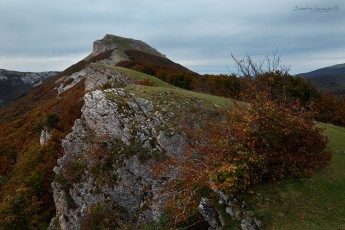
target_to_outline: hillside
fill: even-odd
[[[128,50],[124,53],[128,56],[129,60],[130,61],[123,61],[117,64],[119,66],[132,67],[136,65],[140,65],[151,66],[151,68],[156,69],[163,69],[167,71],[177,72],[181,73],[196,74],[190,70],[185,67],[170,60],[165,57],[158,56],[140,51],[136,50]]]
[[[112,177],[112,167],[118,171],[116,177],[121,178],[139,191],[144,185],[157,186],[157,182],[153,182],[147,165],[140,163],[149,159],[162,151],[176,151],[176,143],[182,143],[182,137],[179,133],[179,122],[184,123],[186,116],[197,119],[199,109],[212,110],[221,105],[230,105],[230,100],[191,92],[178,89],[151,76],[106,64],[115,64],[118,57],[124,58],[119,52],[125,52],[128,44],[136,40],[129,39],[125,46],[104,43],[104,47],[100,46],[98,41],[94,44],[101,53],[96,52],[60,73],[55,79],[32,89],[27,94],[0,110],[0,184],[1,188],[0,199],[0,225],[5,229],[16,229],[31,228],[46,229],[56,212],[61,227],[70,230],[75,223],[80,223],[81,219],[74,222],[73,210],[78,213],[82,204],[82,216],[90,211],[93,203],[79,203],[79,199],[103,201],[104,196],[119,193],[120,197],[114,199],[133,216],[127,223],[133,223],[134,219],[139,218],[138,211],[143,204],[137,199],[150,201],[153,197],[143,190],[138,197],[130,197],[130,191],[120,183],[112,189],[106,186]],[[93,149],[98,148],[100,143],[107,145],[104,154],[108,153],[108,147],[118,148],[119,158],[108,159],[106,155],[99,155],[100,158],[86,158],[92,167],[83,174],[84,160],[78,155],[81,149],[88,150],[83,154],[94,154]],[[88,186],[105,191],[101,197],[95,193],[78,191],[89,197],[74,197],[72,190],[78,179],[85,178],[93,179]],[[154,202],[152,208],[144,209],[141,219],[145,224],[161,212]],[[137,46],[131,44],[130,49],[147,50],[147,45],[140,42]],[[76,142],[79,135],[95,142]],[[133,178],[133,174],[144,173],[139,180]],[[89,120],[100,119],[99,123],[94,126]],[[120,121],[120,126],[105,125],[109,122],[115,125]],[[104,40],[118,38],[108,35]],[[128,197],[129,201],[120,200]],[[108,134],[112,138],[106,140]],[[52,188],[50,184],[55,181]],[[118,168],[123,164],[124,168]],[[86,115],[91,112],[91,116]]]
[[[345,181],[345,176],[344,172],[345,168],[345,128],[338,127],[328,124],[319,123],[318,126],[325,129],[325,134],[329,139],[328,149],[334,153],[330,167],[320,171],[314,177],[297,180],[290,180],[284,181],[274,184],[263,185],[256,188],[256,193],[261,195],[256,197],[253,201],[256,207],[255,211],[259,217],[261,215],[264,222],[264,229],[294,229],[298,230],[311,229],[344,229],[345,217],[345,212],[344,208],[345,202],[345,194],[338,191],[344,191]]]
[[[47,81],[58,74],[58,72],[39,72],[41,73],[25,72],[12,71],[0,69],[0,107],[24,95],[28,91],[32,88],[37,86]]]
[[[186,140],[182,131],[182,124],[185,124],[187,117],[196,121],[201,119],[203,112],[217,110],[217,106],[231,104],[228,100],[212,96],[189,92],[171,86],[151,76],[125,69],[97,64],[88,67],[85,82],[86,87],[89,92],[84,97],[84,104],[81,118],[74,124],[73,131],[63,140],[64,156],[58,160],[58,165],[54,170],[57,176],[53,184],[55,202],[57,209],[57,214],[50,228],[54,229],[56,225],[64,229],[87,228],[96,214],[93,210],[99,208],[116,213],[117,217],[112,224],[117,225],[117,221],[135,227],[139,223],[148,224],[157,219],[163,214],[161,203],[164,198],[161,192],[165,184],[153,176],[152,169],[148,166],[165,155],[170,156],[181,154]],[[154,86],[136,85],[144,81],[154,83]],[[74,218],[79,212],[84,218]],[[73,199],[73,205],[68,201]],[[86,142],[82,140],[91,140]]]
[[[263,215],[254,213],[256,206],[248,206],[231,191],[233,187],[247,189],[251,183],[261,180],[257,175],[284,177],[286,172],[296,175],[305,171],[312,172],[327,165],[331,155],[324,151],[326,140],[321,134],[321,130],[314,128],[313,122],[295,115],[298,111],[280,110],[268,101],[263,109],[256,110],[254,105],[208,94],[189,91],[172,85],[154,76],[115,65],[136,63],[142,67],[152,66],[163,75],[172,71],[174,76],[196,77],[195,73],[168,59],[144,42],[107,34],[103,39],[94,42],[93,51],[89,56],[58,74],[56,78],[30,90],[27,94],[0,110],[0,225],[2,229],[154,229],[258,229],[268,223]],[[230,81],[215,81],[228,77],[224,76],[208,82],[219,83]],[[207,169],[208,159],[217,159]],[[200,153],[193,147],[202,144]],[[221,88],[214,84],[213,89]],[[249,123],[242,123],[250,118]],[[190,170],[185,175],[183,170]],[[273,150],[273,154],[265,149]],[[209,78],[199,78],[203,81]],[[182,201],[177,198],[182,195]]]
[[[332,66],[323,68],[315,70],[310,72],[298,74],[298,76],[302,77],[308,80],[320,90],[327,92],[339,98],[345,96],[345,64],[339,64]]]

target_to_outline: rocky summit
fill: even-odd
[[[107,61],[103,60],[102,63],[105,64],[115,64],[121,61],[128,60],[128,57],[125,51],[132,50],[140,51],[146,53],[154,55],[160,57],[165,57],[161,53],[147,44],[139,40],[128,38],[107,34],[102,39],[98,40],[93,43],[93,47],[92,56],[96,56],[107,51],[111,50],[112,52],[111,57]]]

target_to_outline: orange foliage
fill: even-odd
[[[154,87],[157,87],[158,85],[154,82],[148,79],[144,79],[146,80],[136,81],[133,83],[139,85]]]
[[[229,76],[225,75],[200,75],[178,64],[173,62],[168,59],[138,51],[130,50],[126,52],[131,61],[123,61],[117,64],[119,66],[131,69],[151,75],[152,75],[170,84],[184,89],[207,93],[209,93],[220,96],[233,97],[237,96],[240,88],[238,79],[233,75]]]
[[[64,93],[57,98],[56,83],[53,81],[31,90],[27,95],[14,102],[0,111],[0,157],[2,160],[0,163],[1,174],[0,213],[0,228],[11,229],[35,228],[46,228],[55,212],[51,186],[54,175],[52,170],[56,163],[57,158],[61,155],[61,139],[70,132],[75,120],[80,117],[80,110],[83,103],[82,99],[84,92],[84,86],[82,81],[71,90]],[[40,133],[45,126],[50,127],[52,136],[49,142],[45,145],[41,147],[39,143]]]
[[[326,94],[322,94],[322,97],[313,104],[313,109],[315,112],[315,119],[322,122],[328,122],[337,125],[345,127],[345,97],[341,100],[336,100],[333,96]]]
[[[225,112],[221,116],[208,121],[201,127],[194,129],[186,128],[186,133],[190,141],[186,148],[183,156],[171,158],[156,167],[158,174],[167,173],[177,169],[178,175],[170,181],[164,193],[168,196],[166,204],[167,209],[173,214],[176,223],[187,218],[195,212],[202,193],[207,195],[207,191],[219,189],[229,194],[247,192],[251,186],[262,181],[280,180],[289,177],[303,177],[311,175],[315,170],[328,165],[331,155],[325,150],[327,141],[322,134],[322,130],[315,127],[310,115],[299,106],[293,103],[285,104],[278,101],[269,99],[269,94],[264,92],[258,92],[250,107],[246,104],[239,104],[230,112]]]

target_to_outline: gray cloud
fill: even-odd
[[[308,0],[281,1],[265,0],[261,1],[245,0],[238,2],[218,0],[193,0],[185,1],[179,0],[163,2],[156,0],[141,1],[137,0],[105,0],[95,1],[87,0],[61,1],[45,0],[12,0],[0,2],[0,68],[37,71],[50,70],[61,70],[72,64],[79,58],[91,52],[93,41],[101,38],[108,33],[142,40],[153,46],[173,60],[185,65],[195,71],[203,73],[226,73],[233,68],[230,53],[240,56],[248,54],[258,58],[263,57],[266,53],[278,48],[283,57],[284,64],[291,65],[292,71],[297,73],[334,64],[345,62],[345,44],[342,40],[345,36],[345,5],[342,1],[334,0],[326,1]],[[298,8],[316,7],[331,8],[335,6],[339,8],[328,12],[312,12],[308,10],[294,10]]]

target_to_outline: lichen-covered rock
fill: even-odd
[[[124,86],[129,83],[133,81],[133,80],[126,75],[118,71],[104,68],[98,67],[95,65],[91,65],[86,68],[86,72],[85,89],[87,91],[91,91],[101,87],[107,85],[108,88],[114,87],[118,88],[120,86]]]
[[[225,204],[226,207],[225,210],[231,217],[234,220],[238,221],[242,230],[259,230],[261,225],[261,222],[250,214],[245,208],[244,204],[239,202],[236,198],[227,196],[227,195],[220,190],[214,190],[214,192],[218,195],[219,201],[220,203]]]
[[[202,198],[198,207],[199,212],[202,214],[203,218],[207,221],[210,226],[209,229],[212,230],[221,230],[222,228],[222,222],[218,213],[213,207],[210,200],[206,198]]]
[[[45,144],[46,144],[46,143],[51,137],[51,135],[48,129],[49,128],[45,128],[41,131],[40,140],[40,144],[41,146]]]
[[[244,230],[258,230],[260,229],[258,225],[257,226],[257,221],[254,220],[256,219],[249,217],[247,217],[241,221],[241,228]]]
[[[59,95],[69,89],[70,89],[85,78],[86,72],[86,70],[84,69],[80,71],[72,74],[73,75],[61,77],[57,82],[58,83],[60,83],[58,87],[56,88],[58,92],[58,96]]]
[[[118,45],[114,44],[108,44],[108,45],[97,42],[94,42],[93,47],[92,55],[95,56],[96,56],[104,52],[105,51],[109,50],[113,50],[118,49]]]
[[[162,204],[163,196],[160,192],[165,184],[153,177],[150,162],[154,158],[153,153],[158,151],[167,155],[180,154],[186,141],[180,133],[166,134],[164,128],[169,118],[164,118],[151,102],[142,98],[138,98],[133,94],[118,88],[117,89],[97,90],[87,93],[84,98],[85,103],[82,109],[82,117],[75,122],[72,132],[61,142],[65,153],[58,161],[58,165],[54,168],[57,178],[52,184],[57,213],[49,228],[54,229],[58,226],[62,229],[79,229],[85,221],[90,221],[92,206],[96,204],[105,205],[111,202],[112,206],[123,209],[127,213],[125,218],[119,217],[123,223],[147,224],[159,218],[162,213]]]
[[[144,42],[137,40],[108,34],[103,37],[103,39],[98,40],[93,43],[93,50],[92,55],[95,56],[107,50],[114,50],[114,52],[129,50],[136,50],[152,54],[157,56],[164,57],[164,55],[163,55],[155,49]],[[122,56],[123,60],[127,59],[127,56]]]

